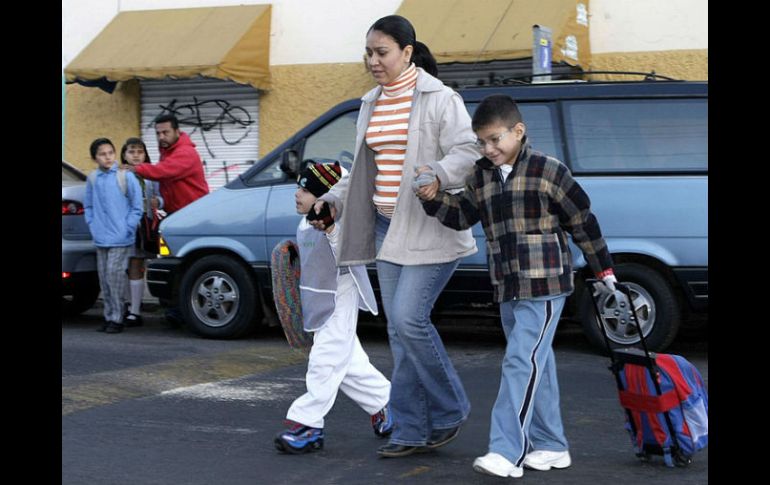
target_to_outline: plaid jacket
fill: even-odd
[[[532,150],[525,137],[522,142],[522,149],[508,178],[503,182],[501,172],[485,157],[478,160],[463,192],[453,195],[440,191],[433,201],[422,201],[426,213],[437,218],[445,225],[457,230],[468,229],[481,219],[485,236],[490,277],[497,302],[568,293],[574,290],[572,259],[565,231],[572,235],[574,241],[581,249],[592,270],[597,274],[612,267],[612,261],[595,216],[591,213],[589,197],[574,179],[566,166],[556,159]]]

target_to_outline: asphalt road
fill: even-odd
[[[495,321],[440,321],[439,328],[472,403],[471,416],[456,440],[435,452],[394,459],[381,459],[374,452],[384,441],[373,436],[368,416],[342,393],[327,418],[324,450],[300,456],[279,454],[272,445],[290,403],[304,391],[305,357],[290,351],[279,329],[272,329],[242,340],[220,341],[197,338],[185,329],[169,326],[158,312],[148,315],[145,326],[112,336],[94,331],[100,318],[98,307],[78,318],[62,321],[62,484],[407,484],[428,483],[457,484],[498,483],[503,480],[473,472],[472,459],[486,453],[490,411],[497,393],[503,347],[502,335]],[[606,358],[592,352],[577,326],[563,321],[554,343],[561,391],[563,418],[573,460],[571,468],[544,472],[526,470],[520,484],[646,484],[660,482],[690,484],[708,484],[708,448],[696,455],[689,468],[666,469],[659,457],[647,464],[636,460],[623,425],[623,415]],[[372,362],[387,376],[392,368],[385,329],[377,323],[363,322],[358,332]],[[697,366],[708,383],[707,328],[685,333],[669,351],[683,355]]]

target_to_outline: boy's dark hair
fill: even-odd
[[[96,156],[98,149],[101,145],[107,144],[111,146],[115,151],[114,144],[107,138],[97,138],[91,143],[90,148],[90,154],[92,159],[96,161]]]
[[[410,61],[415,63],[416,67],[420,67],[433,76],[437,76],[438,72],[436,60],[427,46],[423,43],[416,40],[416,35],[413,25],[405,18],[398,15],[390,15],[381,18],[374,23],[367,32],[367,34],[373,30],[381,32],[388,35],[393,38],[402,50],[409,45],[413,46],[413,51]]]
[[[497,94],[485,97],[478,106],[472,118],[472,130],[477,131],[496,122],[500,122],[510,127],[524,121],[514,99],[507,95]]]
[[[154,123],[156,125],[161,123],[170,122],[173,129],[178,130],[179,126],[179,122],[175,115],[171,114],[161,114],[155,118]]]
[[[141,146],[145,153],[145,163],[151,163],[149,152],[148,154],[147,148],[144,142],[141,138],[135,137],[129,137],[125,142],[121,149],[120,157],[122,165],[127,163],[125,156],[127,151],[130,146]]]

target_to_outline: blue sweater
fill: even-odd
[[[94,241],[95,246],[103,248],[132,246],[135,241],[137,227],[143,212],[143,199],[140,185],[133,173],[126,171],[126,195],[121,191],[117,178],[118,163],[116,163],[107,171],[97,168],[97,174],[94,185],[87,183],[84,203],[85,217]]]

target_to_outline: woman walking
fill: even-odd
[[[317,213],[325,200],[342,223],[337,265],[365,264],[375,259],[394,363],[390,401],[395,427],[388,443],[377,450],[382,457],[398,457],[442,446],[455,438],[470,412],[470,404],[458,375],[430,318],[433,305],[462,258],[478,251],[470,230],[455,231],[445,227],[424,212],[412,186],[416,169],[428,164],[437,178],[416,190],[422,195],[432,196],[439,190],[461,189],[476,159],[480,158],[468,113],[460,96],[434,77],[437,73],[436,62],[426,45],[416,41],[414,28],[406,18],[391,14],[376,21],[368,31],[366,39],[367,66],[378,86],[364,96],[358,118],[355,157],[351,171],[314,205]],[[324,223],[314,222],[314,226],[322,230]]]

